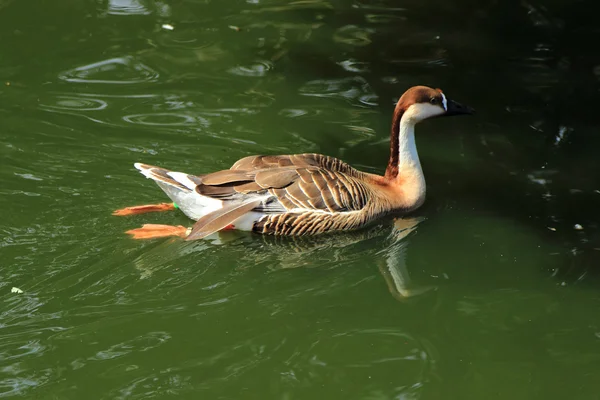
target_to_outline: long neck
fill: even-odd
[[[391,153],[385,176],[389,180],[394,180],[412,177],[424,182],[423,173],[417,151],[414,134],[415,125],[411,118],[404,118],[404,114],[403,110],[396,110],[392,123],[392,129],[390,141],[391,145]]]

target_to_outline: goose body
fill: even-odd
[[[180,227],[176,231],[156,229],[154,225],[130,231],[136,238],[175,235],[191,240],[200,239],[225,228],[252,231],[263,234],[290,235],[310,235],[333,231],[357,229],[387,214],[406,214],[420,207],[425,200],[426,184],[415,144],[414,129],[417,123],[428,118],[447,115],[470,114],[473,110],[447,99],[441,90],[417,85],[407,90],[397,103],[394,113],[390,142],[391,152],[385,175],[381,176],[360,171],[339,159],[319,154],[263,155],[245,157],[236,162],[228,169],[202,175],[193,175],[139,163],[133,165],[148,178],[153,179],[177,206],[190,218],[197,221],[191,229]]]

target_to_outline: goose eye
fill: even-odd
[[[430,100],[430,103],[434,105],[438,104],[438,99],[434,97],[433,96]]]

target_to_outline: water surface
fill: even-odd
[[[600,296],[598,290],[600,174],[596,112],[599,90],[600,56],[586,45],[599,38],[592,2],[545,1],[519,2],[310,0],[189,1],[104,0],[98,1],[0,2],[0,160],[0,272],[0,397],[131,399],[154,398],[273,399],[597,399],[600,388]],[[339,157],[365,171],[383,173],[388,157],[388,133],[394,102],[407,88],[420,83],[443,88],[447,96],[477,108],[476,117],[429,121],[418,127],[417,141],[429,188],[426,205],[405,222],[386,220],[359,232],[295,240],[233,232],[189,244],[177,239],[137,242],[122,233],[143,223],[190,224],[179,212],[119,218],[110,215],[115,208],[167,200],[159,188],[132,168],[136,160],[196,174],[225,168],[246,155],[319,152]]]

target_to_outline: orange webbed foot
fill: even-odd
[[[131,215],[142,214],[152,212],[161,212],[174,210],[176,208],[174,203],[162,203],[158,204],[154,204],[135,206],[131,207],[127,207],[114,211],[111,215],[120,216],[126,216]]]
[[[170,225],[152,224],[145,224],[140,228],[138,228],[127,231],[126,233],[132,235],[133,239],[149,239],[167,237],[172,236],[176,236],[184,238],[188,236],[189,232],[188,228],[181,225],[175,226]]]

